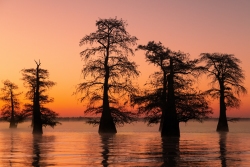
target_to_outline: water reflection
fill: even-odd
[[[5,135],[4,136],[1,141],[0,144],[0,145],[4,146],[1,148],[0,146],[0,159],[1,157],[0,167],[3,164],[5,164],[9,166],[11,166],[16,163],[17,163],[18,159],[16,158],[16,154],[19,154],[20,152],[18,147],[19,143],[19,135],[14,133],[16,131],[11,129],[10,132]],[[2,156],[1,154],[2,152]]]
[[[226,157],[227,151],[226,142],[227,136],[227,132],[223,132],[219,133],[219,142],[220,154],[220,158],[222,167],[227,167]]]
[[[103,150],[102,151],[101,153],[103,158],[102,163],[103,167],[107,167],[109,165],[108,161],[110,150],[110,140],[112,140],[115,135],[109,134],[103,134],[101,135],[100,136],[101,141],[102,145],[103,146],[101,146]]]
[[[53,148],[51,147],[54,145],[49,143],[54,143],[54,141],[55,137],[53,136],[35,135],[33,135],[33,142],[32,144],[33,148],[32,165],[33,166],[37,167],[44,166],[54,166],[57,164],[51,163],[49,164],[46,162],[50,161],[54,158],[53,157],[49,155]]]
[[[46,129],[45,133],[41,136],[33,136],[30,131],[29,127],[30,123],[26,123],[25,128],[12,130],[6,129],[0,129],[0,167],[3,166],[58,166],[62,167],[71,166],[101,166],[106,167],[113,166],[117,167],[132,166],[149,167],[168,166],[172,167],[177,166],[193,166],[197,167],[210,166],[220,166],[224,167],[239,166],[250,166],[250,133],[234,132],[230,132],[226,134],[217,133],[209,130],[202,133],[197,133],[187,130],[181,134],[181,138],[162,138],[158,132],[147,132],[143,131],[129,132],[129,130],[113,135],[105,135],[100,136],[94,128],[92,132],[83,131],[78,122],[72,122],[62,125],[63,131],[59,129]],[[242,124],[238,129],[242,128],[246,128],[246,124]],[[141,126],[135,126],[135,128],[141,128]],[[74,126],[76,130],[72,132]]]
[[[11,132],[10,139],[10,146],[11,144],[10,150],[10,154],[9,165],[12,166],[12,164],[13,158],[11,157],[13,157],[15,152],[14,145],[14,139],[13,132]]]
[[[39,167],[40,165],[40,157],[41,159],[40,154],[41,154],[40,149],[40,144],[42,141],[42,135],[34,135],[33,138],[33,157],[32,166],[36,166]]]
[[[178,166],[178,162],[180,161],[180,157],[179,142],[179,137],[162,137],[162,148],[163,164],[160,166],[169,166],[173,167]]]

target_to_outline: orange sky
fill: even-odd
[[[250,78],[250,68],[249,64],[250,60],[250,1],[246,0],[237,1],[231,0],[223,0],[219,1],[215,0],[204,1],[190,0],[170,1],[166,0],[144,1],[135,1],[131,0],[123,1],[110,0],[104,1],[98,0],[88,1],[76,0],[72,1],[66,0],[50,1],[52,0],[34,1],[30,0],[14,1],[0,0],[0,81],[8,79],[19,85],[21,91],[26,91],[21,80],[21,69],[35,67],[34,60],[41,60],[41,67],[49,70],[51,80],[57,82],[57,85],[50,90],[50,95],[55,98],[55,102],[49,106],[63,116],[83,116],[83,104],[79,103],[76,96],[72,96],[76,85],[82,81],[81,76],[82,62],[79,54],[85,47],[79,47],[79,42],[82,37],[96,30],[95,21],[99,18],[106,18],[113,17],[122,18],[128,22],[127,31],[138,38],[138,44],[145,44],[150,40],[160,41],[166,46],[173,50],[179,50],[191,54],[192,58],[197,58],[200,53],[205,52],[217,52],[235,54],[242,62],[242,66],[246,76],[245,85],[249,92]],[[242,103],[240,109],[230,109],[227,116],[244,117],[250,117],[250,95],[241,96]],[[134,59],[140,66],[141,75],[138,80],[141,84],[145,82],[147,78],[153,71],[147,70],[152,67],[145,62],[144,56],[141,52],[137,52]],[[207,79],[205,78],[200,83],[200,87],[204,89],[207,85]],[[214,116],[218,116],[218,109],[215,101],[214,108]]]

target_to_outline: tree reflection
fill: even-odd
[[[11,144],[10,150],[10,154],[9,165],[12,166],[12,158],[14,154],[15,151],[14,146],[14,138],[13,133],[11,130],[10,141],[10,146]]]
[[[40,135],[34,135],[33,138],[33,159],[32,166],[34,166],[39,167],[40,165],[40,157],[41,159],[40,155],[41,151],[40,153],[40,145],[42,141],[42,136]]]
[[[115,136],[111,134],[103,134],[101,135],[100,135],[102,146],[101,146],[103,150],[101,153],[103,158],[102,163],[103,167],[107,167],[109,165],[108,161],[110,149],[109,147],[110,145],[110,140]]]
[[[178,166],[180,157],[179,142],[179,137],[162,137],[162,151],[163,161],[164,161],[162,165],[160,166],[172,166],[170,167]]]
[[[52,148],[50,143],[54,143],[54,136],[44,136],[37,134],[38,135],[33,135],[33,153],[32,162],[32,166],[38,167],[42,166],[46,166],[50,165],[51,166],[55,166],[55,164],[51,163],[48,164],[49,158],[52,158],[49,156],[48,155]],[[42,155],[44,156],[41,156]]]
[[[222,167],[226,167],[227,165],[226,158],[227,150],[226,146],[227,132],[223,132],[219,133],[219,140],[220,154],[220,158]]]

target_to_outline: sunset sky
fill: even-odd
[[[83,64],[79,53],[84,50],[84,46],[80,47],[79,42],[81,38],[96,30],[95,23],[99,18],[115,18],[126,20],[128,24],[127,31],[138,38],[138,44],[147,44],[148,41],[160,41],[167,47],[176,51],[180,50],[191,55],[192,58],[198,58],[199,54],[205,52],[213,53],[214,52],[233,54],[242,61],[241,67],[243,68],[246,77],[244,86],[248,89],[249,94],[241,96],[242,103],[240,109],[232,109],[228,110],[228,116],[241,117],[250,117],[250,23],[250,0],[209,0],[205,1],[191,0],[169,1],[171,0],[128,0],[124,1],[110,0],[103,1],[99,0],[88,1],[80,0],[76,0],[72,1],[68,0],[46,0],[40,1],[26,0],[18,1],[0,0],[0,87],[2,87],[2,81],[8,79],[16,84],[20,87],[20,91],[26,91],[21,80],[21,70],[25,68],[36,68],[35,60],[41,60],[41,68],[48,69],[50,73],[50,79],[58,84],[49,91],[50,96],[55,98],[55,103],[48,105],[61,116],[83,116],[84,105],[77,100],[79,97],[72,95],[75,90],[75,86],[83,80],[81,76],[81,71]],[[138,64],[141,75],[136,82],[142,85],[153,71],[153,66],[145,62],[145,57],[142,52],[135,52],[135,56],[133,60]],[[204,76],[199,85],[200,89],[205,89],[209,80]],[[218,117],[218,102],[214,101],[212,105],[214,109],[214,117]],[[0,101],[0,107],[4,104]],[[20,99],[24,99],[23,95]]]

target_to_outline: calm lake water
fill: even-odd
[[[181,135],[180,139],[172,138],[161,138],[160,134],[158,131],[158,125],[151,127],[147,127],[147,125],[141,122],[118,128],[118,134],[111,136],[101,136],[97,133],[98,127],[93,127],[81,122],[64,122],[53,129],[48,127],[44,129],[44,134],[41,136],[33,136],[31,133],[30,123],[26,122],[18,125],[17,129],[11,131],[8,127],[8,123],[0,122],[0,167],[10,166],[14,167],[29,166],[68,166],[72,167],[77,166],[112,166],[116,167],[131,166],[136,167],[141,166],[149,166],[153,167],[160,166],[168,166],[172,167],[177,166],[207,166],[218,167],[216,166],[231,167],[250,167],[250,121],[242,121],[235,123],[229,123],[230,132],[226,134],[220,134],[215,132],[217,122],[213,121],[208,121],[203,123],[194,122],[180,123]]]

